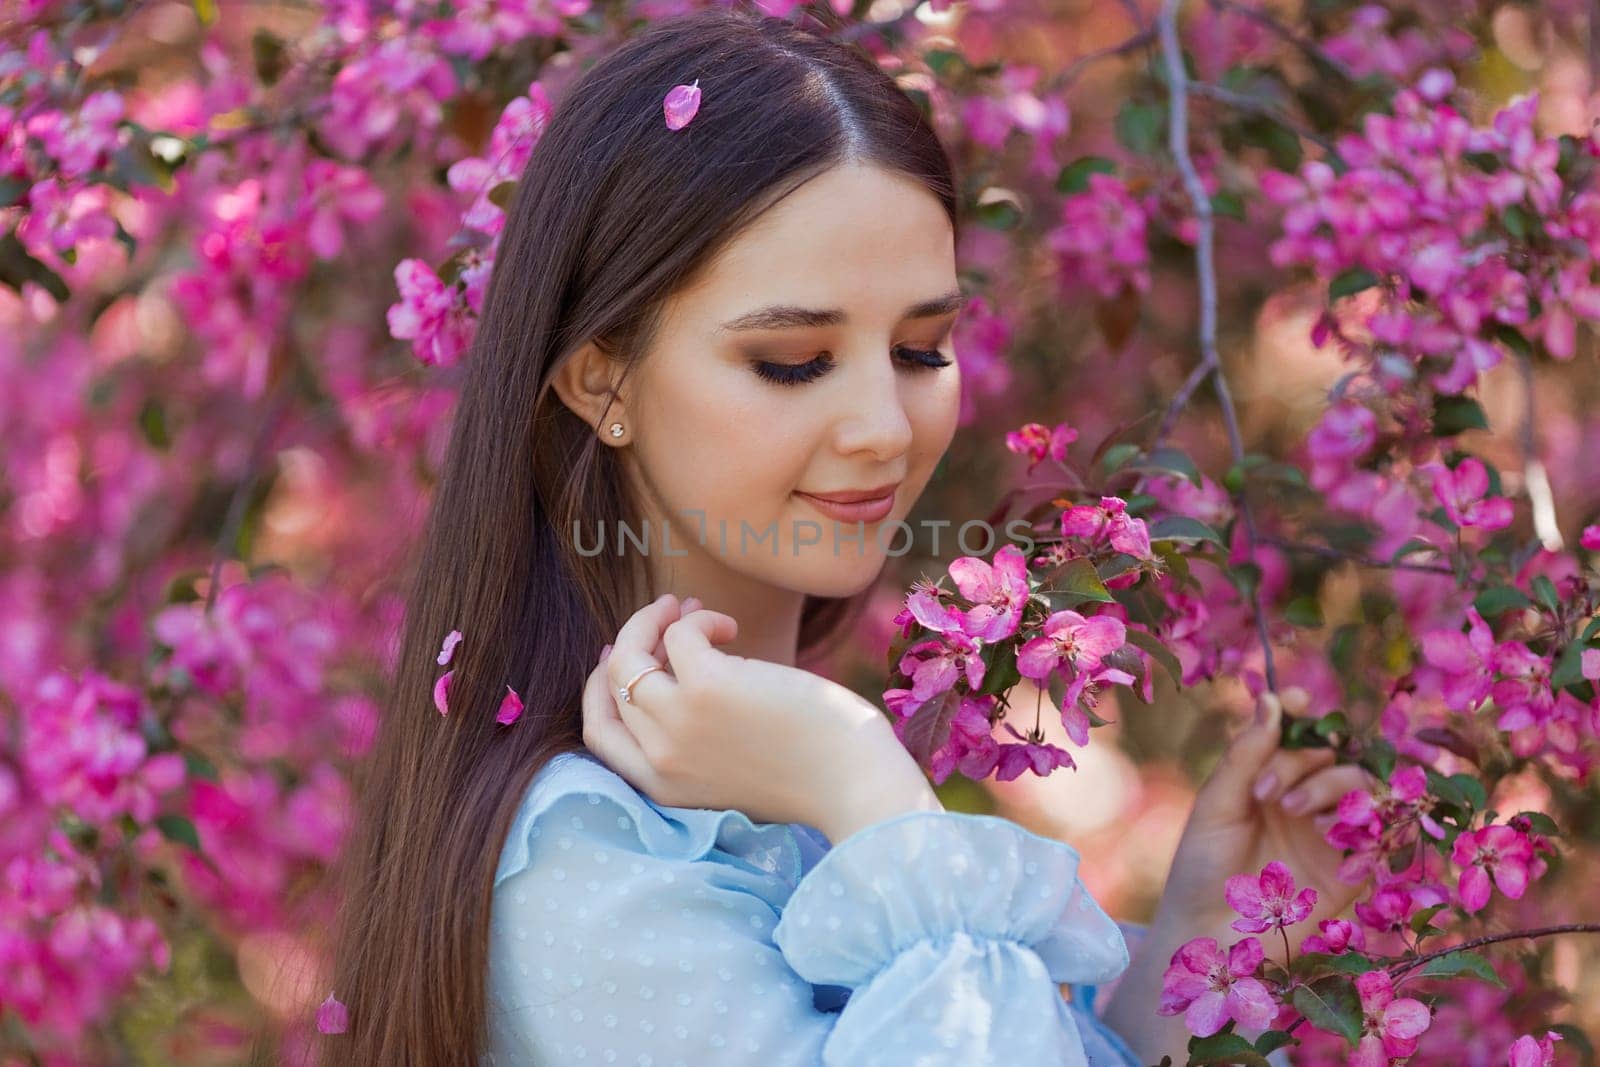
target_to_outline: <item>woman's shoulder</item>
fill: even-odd
[[[566,835],[604,836],[610,843],[644,855],[684,861],[704,859],[715,853],[736,857],[768,872],[798,879],[802,859],[796,836],[797,826],[755,822],[738,810],[691,808],[656,804],[589,751],[582,749],[563,752],[551,758],[531,779],[509,829],[501,854],[494,882],[496,886],[530,865],[536,841],[550,827]]]

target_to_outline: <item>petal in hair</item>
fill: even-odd
[[[438,665],[447,665],[450,661],[456,647],[462,639],[462,633],[458,630],[452,630],[444,640],[442,648],[437,660]]]
[[[503,700],[496,717],[497,722],[503,724],[511,724],[519,718],[524,708],[524,704],[517,694],[511,687],[507,685],[507,693]]]
[[[448,671],[437,680],[433,692],[434,704],[441,715],[448,715],[447,698],[447,693],[453,675],[453,671]]]
[[[701,93],[697,78],[692,85],[679,84],[668,91],[664,98],[663,103],[666,126],[672,130],[681,130],[695,117],[700,105]]]

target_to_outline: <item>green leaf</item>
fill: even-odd
[[[1157,637],[1145,631],[1129,628],[1126,632],[1126,640],[1147,653],[1166,670],[1175,683],[1181,684],[1183,673],[1181,663],[1175,655]]]
[[[53,269],[31,255],[13,231],[0,238],[0,280],[19,293],[24,282],[31,281],[41,286],[58,302],[64,303],[70,298],[70,292],[64,280]]]
[[[1477,978],[1504,989],[1505,985],[1485,958],[1472,952],[1455,952],[1430,960],[1417,973],[1421,976],[1452,977],[1464,976]]]
[[[1207,524],[1187,516],[1175,515],[1162,518],[1149,527],[1149,535],[1152,542],[1161,541],[1171,541],[1193,543],[1204,541],[1213,543],[1226,551],[1228,547],[1220,533]]]
[[[278,81],[289,65],[288,54],[283,39],[265,29],[257,28],[253,34],[251,40],[252,61],[257,76],[263,85],[272,86]]]
[[[1586,649],[1584,643],[1572,642],[1567,645],[1558,659],[1552,674],[1550,683],[1553,690],[1560,690],[1569,686],[1580,685],[1585,682],[1582,672],[1582,658]]]
[[[1293,625],[1306,628],[1321,628],[1325,623],[1318,598],[1310,594],[1293,599],[1285,607],[1283,617]]]
[[[185,749],[182,754],[188,773],[193,776],[213,781],[218,781],[220,777],[216,767],[204,756],[192,750]]]
[[[1379,779],[1386,783],[1391,779],[1398,753],[1391,743],[1383,739],[1377,739],[1370,742],[1360,758],[1360,763],[1375,774]]]
[[[1227,190],[1223,190],[1212,195],[1211,200],[1212,210],[1214,215],[1234,218],[1243,221],[1246,217],[1245,205],[1243,199],[1236,193]]]
[[[1527,212],[1518,204],[1513,203],[1506,208],[1502,215],[1502,222],[1508,232],[1514,237],[1521,239],[1527,237],[1531,228],[1530,222]]]
[[[1159,149],[1166,120],[1166,108],[1164,104],[1129,102],[1124,103],[1115,120],[1115,131],[1119,142],[1131,151],[1140,155],[1155,155]]]
[[[1472,398],[1456,395],[1441,395],[1435,398],[1431,433],[1438,437],[1454,436],[1468,430],[1489,428],[1486,415],[1480,404]]]
[[[1014,228],[1021,219],[1021,213],[1016,203],[1008,199],[998,199],[977,205],[976,216],[979,223],[987,228],[1004,231]]]
[[[1138,462],[1128,465],[1127,469],[1158,473],[1178,474],[1199,488],[1202,484],[1202,478],[1192,459],[1185,453],[1178,449],[1165,447],[1155,449],[1139,458]]]
[[[1415,933],[1421,934],[1431,926],[1431,921],[1435,915],[1446,909],[1447,905],[1440,904],[1423,908],[1413,915],[1410,921],[1410,928]]]
[[[1345,270],[1331,280],[1329,287],[1329,299],[1330,303],[1362,291],[1379,283],[1379,277],[1365,268],[1356,267]]]
[[[1292,999],[1293,1005],[1313,1026],[1345,1038],[1353,1044],[1361,1037],[1363,1016],[1359,997],[1352,981],[1346,976],[1329,976],[1295,989]]]
[[[1483,590],[1474,598],[1474,608],[1487,620],[1493,619],[1509,610],[1531,607],[1534,603],[1519,590],[1510,586],[1498,586]]]
[[[1561,832],[1556,823],[1545,813],[1534,811],[1517,812],[1517,814],[1528,821],[1535,832],[1548,836],[1560,836]]]
[[[903,728],[903,744],[921,766],[928,767],[931,762],[931,756],[948,741],[952,721],[960,706],[962,696],[954,689],[950,689],[922,705],[911,717]]]
[[[984,650],[985,672],[984,681],[979,690],[979,695],[997,695],[1006,691],[1018,683],[1021,679],[1014,648],[1008,642],[989,646]]]
[[[157,397],[149,397],[144,403],[139,413],[138,420],[141,432],[145,438],[153,447],[165,450],[171,443],[171,437],[167,425],[165,407]]]
[[[163,835],[174,842],[185,845],[197,852],[201,849],[197,831],[192,821],[185,817],[171,814],[157,816],[156,824]]]
[[[1343,710],[1333,710],[1313,720],[1313,730],[1319,736],[1327,738],[1336,733],[1343,734],[1348,734],[1350,730],[1348,719]]]
[[[1110,603],[1115,599],[1106,588],[1092,562],[1086,558],[1081,557],[1064,564],[1046,592],[1059,592],[1072,594],[1091,601]]]
[[[1537,575],[1532,580],[1531,584],[1538,601],[1553,614],[1559,612],[1560,604],[1558,593],[1552,581],[1544,575]]]
[[[1298,1040],[1288,1031],[1270,1029],[1265,1031],[1256,1039],[1255,1046],[1256,1050],[1264,1055],[1269,1054],[1291,1043],[1298,1044]]]
[[[1271,1067],[1270,1062],[1244,1036],[1226,1030],[1204,1038],[1191,1038],[1188,1045],[1190,1067],[1201,1065],[1241,1064],[1251,1067]]]
[[[1082,157],[1068,164],[1060,171],[1055,184],[1056,190],[1063,194],[1075,194],[1087,190],[1090,176],[1097,173],[1114,174],[1116,170],[1115,162],[1103,157],[1090,155]]]
[[[1138,445],[1128,442],[1123,442],[1114,445],[1107,449],[1102,458],[1103,467],[1108,474],[1115,472],[1131,459],[1140,455],[1142,451]]]

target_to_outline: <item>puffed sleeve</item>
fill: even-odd
[[[547,793],[513,829],[494,889],[488,1064],[546,1063],[871,1065],[1017,1062],[1124,1067],[1100,1053],[1102,1024],[1060,995],[1058,983],[1098,983],[1121,973],[1129,959],[1121,932],[1077,880],[1077,851],[998,818],[954,813],[910,813],[864,828],[824,854],[787,894],[774,894],[784,870],[720,858],[707,837],[729,829],[760,834],[739,812],[715,813],[711,827],[673,821],[636,795],[599,787]],[[819,1010],[816,985],[849,989],[842,1011]]]

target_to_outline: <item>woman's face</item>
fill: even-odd
[[[693,283],[669,300],[654,347],[630,373],[621,390],[629,436],[624,459],[651,525],[651,555],[663,552],[657,521],[671,520],[671,558],[653,560],[663,573],[699,575],[713,558],[745,578],[816,596],[848,596],[872,584],[889,551],[904,552],[911,531],[892,522],[905,519],[951,440],[958,416],[960,381],[950,336],[961,304],[952,228],[939,201],[915,181],[876,167],[854,165],[825,171],[778,202],[728,245]],[[881,514],[832,512],[803,494],[840,494],[893,487],[893,503]]]

